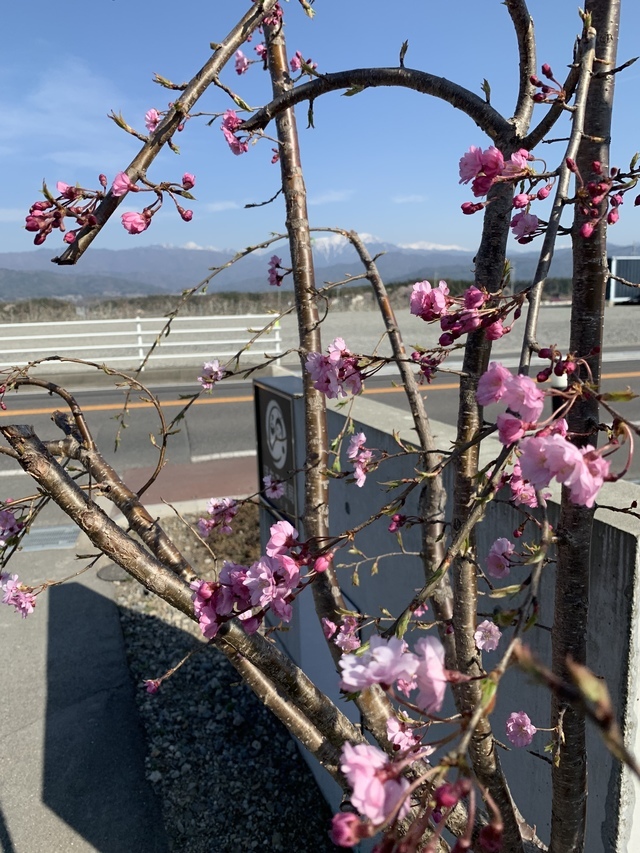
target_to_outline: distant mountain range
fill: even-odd
[[[150,246],[123,250],[90,249],[76,267],[58,267],[51,264],[52,251],[41,249],[25,252],[0,253],[0,301],[9,301],[39,297],[53,297],[69,299],[129,296],[176,292],[195,285],[208,275],[210,268],[226,264],[234,255],[235,251],[193,247]],[[473,253],[458,247],[441,247],[422,244],[400,246],[369,237],[367,247],[372,256],[384,252],[376,262],[387,283],[410,280],[473,279]],[[282,256],[284,265],[289,264],[288,255],[282,247],[277,247],[251,254],[219,274],[210,287],[222,291],[259,291],[267,287],[267,259],[274,253]],[[336,281],[361,272],[361,266],[351,245],[337,235],[315,238],[313,246],[318,282]],[[537,252],[514,252],[511,258],[518,281],[533,277],[538,257]],[[565,278],[571,276],[571,255],[569,249],[557,249],[551,269],[551,277]],[[630,247],[610,246],[611,255],[629,255],[637,253]],[[290,277],[286,277],[282,288],[290,289]]]

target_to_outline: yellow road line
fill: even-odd
[[[253,402],[254,398],[252,394],[227,397],[208,397],[197,400],[193,405],[204,405]],[[51,413],[53,408],[12,409],[10,405],[6,411],[0,411],[0,417],[8,417],[12,418],[29,415],[43,415]],[[83,412],[102,411],[121,411],[122,404],[106,403],[86,405],[82,407]],[[364,395],[378,395],[404,392],[404,387],[397,387],[368,389],[364,391]],[[458,383],[441,383],[422,387],[421,390],[430,392],[458,389]],[[603,374],[602,379],[615,379],[640,377],[640,372],[620,372]],[[163,409],[185,407],[187,400],[169,400],[160,402]],[[152,403],[141,401],[135,401],[129,404],[130,409],[150,408]],[[64,405],[61,399],[60,406]]]

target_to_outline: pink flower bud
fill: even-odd
[[[592,235],[595,227],[595,223],[591,222],[586,222],[581,226],[580,232],[581,236],[585,239],[589,239]]]
[[[462,212],[466,215],[470,215],[480,210],[485,206],[481,203],[466,202],[461,205]]]
[[[108,181],[106,175],[101,173],[99,176],[99,182],[102,187],[106,189]]]
[[[545,100],[545,96],[540,92],[536,92],[532,97],[533,101],[537,103],[543,103]]]
[[[37,245],[41,245],[45,242],[47,234],[41,233],[37,233],[34,239],[34,244]]]
[[[607,218],[607,223],[610,225],[614,225],[619,219],[620,215],[618,209],[614,207],[609,212]]]
[[[634,205],[635,206],[639,206],[640,204],[640,195],[639,195],[635,198]]]
[[[519,209],[527,207],[530,201],[530,196],[526,193],[520,193],[515,195],[513,199],[513,207]]]
[[[552,187],[549,183],[539,190],[536,195],[539,200],[543,200],[547,198],[551,191]]]
[[[551,374],[551,368],[546,368],[539,372],[536,377],[537,382],[542,383],[546,382],[549,378]]]
[[[541,69],[544,76],[548,78],[549,79],[553,79],[553,73],[551,67],[548,63],[544,63],[546,64],[543,64]]]
[[[182,185],[184,190],[189,190],[195,186],[196,179],[194,175],[189,173],[185,173],[182,178]]]
[[[566,162],[567,167],[571,172],[576,173],[577,173],[577,167],[575,161],[571,158],[567,157],[565,162]]]
[[[43,211],[48,210],[51,205],[49,201],[37,201],[32,205],[30,209],[30,213],[33,213],[35,211]]]
[[[75,242],[76,236],[75,232],[71,231],[67,231],[64,236],[63,238],[64,242],[69,243],[69,244]]]
[[[603,174],[602,173],[602,167],[600,161],[594,161],[592,164],[592,168],[594,172],[595,173],[599,175]]]
[[[192,221],[193,215],[193,210],[186,210],[179,206],[177,207],[179,214],[183,220],[183,221],[188,222]]]
[[[123,227],[131,234],[139,234],[146,230],[149,226],[151,220],[151,216],[134,212],[127,212],[122,215],[121,219]]]
[[[531,75],[529,79],[531,84],[535,86],[541,86],[542,84],[538,77],[534,75]]]
[[[320,556],[315,560],[313,568],[315,572],[321,573],[325,572],[330,566],[333,560],[333,551],[328,553]]]
[[[157,679],[146,679],[144,683],[147,693],[151,694],[155,694],[158,692],[160,685],[160,681]]]

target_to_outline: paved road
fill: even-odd
[[[170,438],[168,460],[170,466],[184,466],[194,463],[201,467],[222,460],[236,460],[235,466],[248,465],[256,447],[252,387],[250,382],[225,382],[218,386],[213,394],[201,398],[191,407]],[[158,433],[158,420],[152,406],[135,396],[119,446],[115,451],[115,439],[119,425],[118,416],[122,410],[123,391],[110,390],[79,390],[76,396],[85,413],[95,439],[110,463],[120,472],[152,468],[156,463],[158,453],[148,435]],[[51,409],[63,406],[45,394],[21,392],[6,398],[7,411],[0,414],[0,420],[33,424],[38,435],[45,439],[60,437],[60,433],[50,420]],[[640,358],[631,350],[618,347],[608,350],[604,371],[603,389],[610,391],[624,389],[627,385],[640,389]],[[457,414],[457,379],[455,375],[442,373],[431,386],[424,386],[429,414],[436,420],[454,425]],[[403,419],[410,420],[403,390],[394,384],[394,374],[372,377],[366,384],[366,396],[399,409]],[[186,404],[181,395],[190,390],[182,386],[163,386],[153,389],[161,401],[167,421],[175,417]],[[8,479],[2,492],[15,495],[24,488],[24,477],[14,477],[15,465],[10,459],[0,456],[0,477]],[[624,414],[633,421],[640,423],[640,399],[619,405]],[[633,463],[631,477],[640,479],[640,461]],[[507,355],[503,362],[515,367],[515,354]]]

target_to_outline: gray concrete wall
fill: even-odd
[[[594,529],[591,557],[591,598],[589,665],[596,674],[606,679],[629,746],[640,755],[640,630],[638,622],[640,521],[630,516],[599,509]],[[359,584],[353,585],[352,576],[359,555],[340,551],[336,561],[343,591],[359,611],[378,618],[381,606],[396,614],[422,584],[422,567],[417,555],[384,556],[398,550],[395,536],[387,531],[390,519],[384,516],[356,535],[354,545],[368,557],[379,557],[377,573],[371,574],[371,560],[358,568]],[[640,787],[609,753],[596,730],[588,727],[589,788],[587,853],[640,850]],[[386,488],[383,483],[413,476],[412,457],[386,460],[361,488],[343,478],[330,480],[330,528],[334,535],[365,521],[401,490]],[[337,676],[313,610],[312,596],[300,596],[291,630],[279,637],[293,658],[354,719],[355,706],[340,699]],[[515,798],[527,821],[537,826],[540,837],[548,840],[550,816],[550,768],[547,762],[521,749],[503,749],[501,755]],[[399,448],[393,436],[394,429],[405,443],[413,440],[411,428],[397,409],[357,397],[351,409],[330,404],[328,419],[330,437],[339,434],[350,411],[357,431],[365,431],[369,448],[395,455]],[[492,721],[496,738],[508,745],[504,725],[510,712],[525,710],[538,728],[549,727],[550,702],[547,690],[528,682],[520,672],[511,669],[504,677]],[[540,591],[540,624],[525,635],[525,641],[547,665],[551,660],[549,628],[553,619],[555,563],[545,568]],[[495,500],[477,529],[479,560],[484,560],[492,542],[499,536],[509,537],[524,517],[508,504]],[[640,487],[622,482],[604,485],[599,497],[600,504],[628,507],[634,499],[640,503]],[[297,399],[295,423],[298,469],[304,464],[302,399]],[[448,451],[455,436],[453,427],[433,421],[432,426],[438,447]],[[333,808],[340,801],[337,786],[315,767],[316,776]],[[509,600],[484,598],[480,602],[480,613],[490,617],[496,605],[509,608]],[[402,534],[405,551],[419,551],[418,527]],[[486,440],[482,452],[483,462],[489,462],[502,449],[496,440]],[[551,733],[538,732],[530,749],[543,755]],[[557,520],[559,489],[549,502],[552,525]],[[505,638],[497,651],[484,656],[487,670],[498,661]],[[417,488],[402,510],[409,515],[416,512]],[[346,457],[348,436],[342,448],[342,470],[352,468]],[[513,583],[525,577],[526,569],[512,569]],[[445,476],[451,494],[451,472]]]

